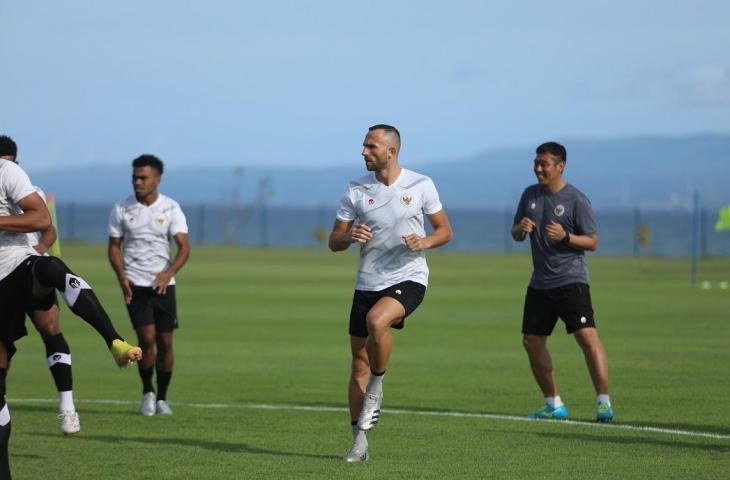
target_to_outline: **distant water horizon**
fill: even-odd
[[[248,247],[260,246],[278,248],[293,247],[324,248],[335,217],[335,209],[329,206],[307,208],[262,206],[240,208],[229,205],[201,204],[186,205],[181,205],[188,219],[190,242],[199,245],[238,245]],[[714,227],[717,211],[702,208],[697,219],[687,210],[606,209],[595,211],[601,245],[595,255],[620,256],[654,256],[684,258],[692,256],[693,242],[693,228],[697,228],[697,250],[703,256],[730,256],[730,232],[715,232]],[[513,209],[476,209],[455,208],[447,210],[455,234],[453,240],[443,248],[448,251],[492,253],[529,252],[529,242],[514,242],[509,233],[514,213]],[[111,205],[62,203],[56,206],[59,225],[59,235],[62,241],[78,240],[93,243],[106,243],[108,238],[108,221]]]

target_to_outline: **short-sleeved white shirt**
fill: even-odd
[[[122,238],[122,246],[125,275],[137,286],[152,286],[156,274],[167,269],[171,263],[171,255],[170,242],[174,236],[180,233],[188,234],[188,229],[185,216],[178,203],[169,197],[159,194],[157,199],[150,207],[139,203],[134,194],[115,204],[110,214],[109,227],[109,236],[115,238]],[[174,277],[170,280],[170,285],[175,285]]]
[[[17,204],[23,199],[36,192],[28,176],[18,165],[9,160],[0,160],[0,216],[16,215],[23,212]],[[17,233],[0,230],[0,279],[6,278],[28,255],[37,255],[37,251],[28,245],[27,233]]]
[[[427,286],[429,272],[425,257],[425,251],[411,252],[406,246],[402,236],[410,234],[425,235],[424,216],[439,212],[443,208],[434,184],[430,178],[403,168],[398,178],[390,187],[380,183],[373,172],[350,182],[337,211],[337,220],[369,225],[373,237],[361,247],[359,267],[355,286],[356,290],[378,291],[405,281],[413,281]]]
[[[26,234],[27,241],[29,246],[33,247],[39,244],[40,240],[42,237],[42,232],[31,232]],[[43,190],[39,187],[34,185],[33,187],[35,191],[43,200],[47,205],[47,198]],[[46,257],[48,254],[46,252]]]

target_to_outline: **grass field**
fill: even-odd
[[[46,367],[42,343],[35,332],[20,341],[8,382],[8,400],[12,413],[11,465],[15,479],[146,479],[361,478],[376,479],[449,478],[579,479],[607,478],[729,478],[730,466],[730,290],[690,290],[688,261],[645,258],[635,259],[589,258],[597,322],[608,354],[616,419],[614,426],[594,425],[594,395],[580,350],[559,324],[551,343],[561,394],[577,423],[520,421],[543,403],[520,343],[519,331],[523,293],[531,270],[529,257],[431,253],[431,282],[425,302],[395,337],[395,350],[385,383],[384,412],[380,425],[369,435],[371,460],[365,464],[346,465],[338,459],[350,446],[350,433],[345,391],[349,368],[347,320],[357,259],[353,252],[197,248],[178,280],[180,328],[176,334],[176,367],[169,395],[176,415],[144,418],[137,413],[140,389],[136,368],[119,372],[94,330],[64,310],[61,323],[73,351],[75,392],[83,431],[64,439],[56,423],[56,393]],[[103,247],[64,244],[64,259],[93,285],[123,335],[134,338]],[[730,280],[730,259],[704,260],[701,275],[711,281]]]

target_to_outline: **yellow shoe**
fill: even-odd
[[[129,344],[125,341],[120,339],[114,339],[110,348],[110,349],[115,361],[120,368],[126,367],[142,358],[142,352],[140,348]]]

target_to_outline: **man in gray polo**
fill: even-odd
[[[597,396],[597,420],[603,422],[612,421],[613,413],[608,392],[608,372],[607,355],[596,330],[590,293],[588,272],[585,260],[585,251],[595,251],[598,246],[597,230],[590,201],[584,194],[564,180],[563,175],[567,159],[567,151],[557,142],[548,142],[537,147],[534,170],[538,183],[527,188],[523,193],[516,212],[511,233],[515,241],[523,241],[529,234],[534,269],[525,298],[522,328],[524,346],[527,352],[533,374],[545,398],[545,406],[529,416],[535,419],[568,419],[568,410],[561,400],[555,382],[552,360],[547,347],[547,339],[560,317],[565,324],[567,333],[572,334],[582,349]]]

